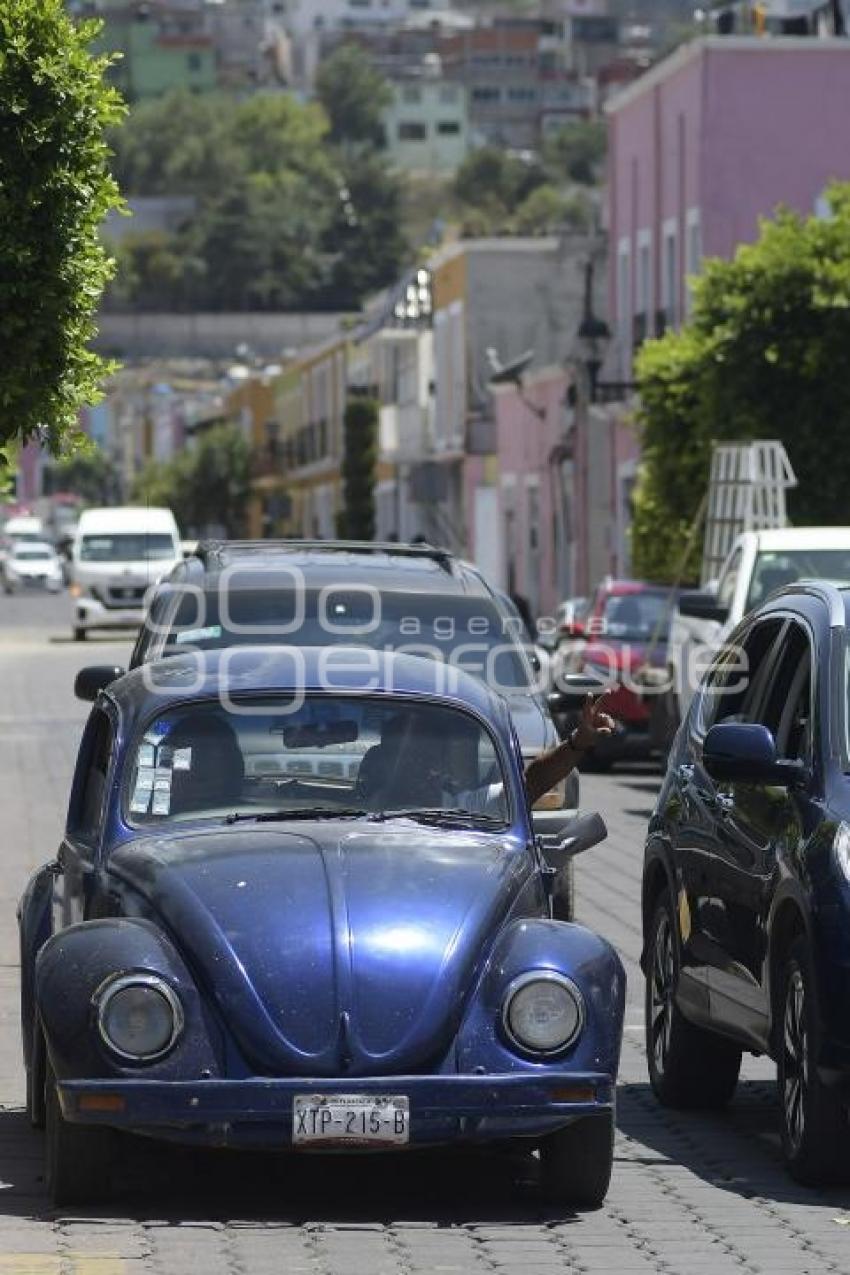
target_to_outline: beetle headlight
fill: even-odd
[[[97,1020],[99,1032],[106,1045],[120,1057],[134,1061],[153,1061],[166,1053],[176,1041],[183,1028],[184,1016],[179,998],[164,980],[154,975],[134,974],[114,978],[100,992],[97,1002]]]
[[[554,972],[536,971],[517,978],[509,987],[503,1003],[503,1024],[508,1037],[523,1050],[540,1054],[552,1054],[564,1050],[575,1040],[582,1028],[584,1020],[584,1004],[580,991],[571,980]]]

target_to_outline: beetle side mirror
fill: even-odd
[[[94,702],[101,691],[111,683],[124,674],[125,670],[119,666],[89,666],[80,670],[75,678],[74,689],[75,696],[79,699],[90,702]]]
[[[807,772],[803,762],[777,759],[775,740],[769,729],[762,724],[729,722],[713,726],[706,735],[703,747],[703,764],[712,778],[722,782],[740,782],[790,787],[804,780]]]
[[[553,830],[551,824],[545,825],[532,812],[532,822],[548,866],[558,871],[562,870],[569,860],[607,839],[607,827],[601,815],[597,813],[567,819],[561,827]]]

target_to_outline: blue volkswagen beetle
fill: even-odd
[[[505,702],[469,675],[411,655],[265,648],[178,655],[121,677],[98,697],[84,732],[71,794],[67,828],[57,858],[32,876],[20,904],[23,1032],[29,1118],[46,1129],[47,1182],[55,1206],[101,1199],[108,1191],[114,1129],[182,1143],[296,1151],[387,1149],[484,1142],[540,1148],[542,1185],[562,1204],[593,1206],[605,1197],[612,1165],[615,1083],[621,1042],[625,979],[620,961],[608,943],[579,925],[552,920],[551,899],[569,857],[605,836],[599,816],[573,822],[547,843],[535,836],[524,794],[520,752]]]

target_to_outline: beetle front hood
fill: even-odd
[[[336,822],[283,828],[256,827],[191,831],[134,841],[115,852],[109,863],[114,876],[147,899],[254,1067],[266,1074],[340,1075],[389,1074],[420,1069],[445,1052],[454,1036],[469,993],[487,957],[489,945],[533,871],[530,855],[521,842],[473,831],[430,829],[406,820],[383,826]]]

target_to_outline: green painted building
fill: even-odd
[[[153,7],[142,3],[129,3],[96,10],[105,25],[95,47],[100,51],[118,52],[122,56],[112,69],[111,78],[129,101],[158,97],[178,87],[195,92],[208,92],[217,87],[217,62],[213,35],[207,30],[203,6],[181,5]]]

